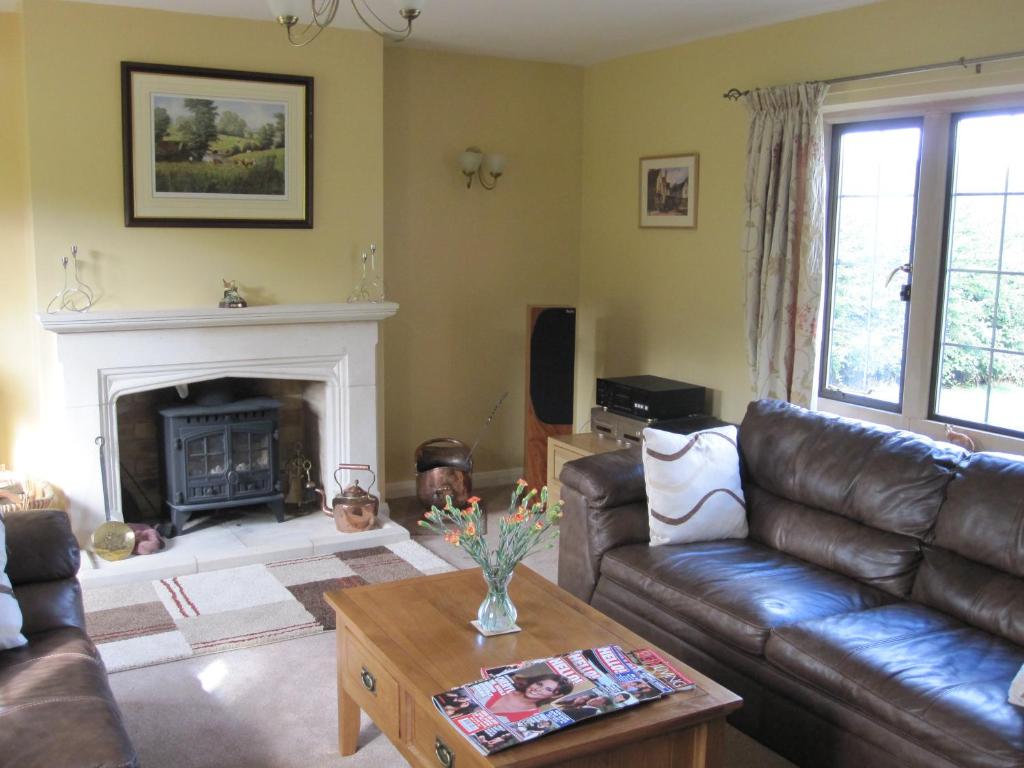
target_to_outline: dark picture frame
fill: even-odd
[[[121,65],[125,227],[313,228],[313,77],[123,61]],[[225,113],[231,114],[231,126],[225,126]]]
[[[674,155],[641,157],[639,164],[639,227],[644,228],[696,228],[699,178],[699,153],[681,153]]]

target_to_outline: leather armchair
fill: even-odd
[[[58,510],[36,510],[9,514],[5,519],[8,554],[8,572],[24,618],[23,631],[29,642],[21,648],[0,651],[0,768],[136,768],[138,761],[110,689],[101,657],[86,633],[80,586],[76,578],[81,556],[66,514]]]

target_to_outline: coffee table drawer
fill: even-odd
[[[394,678],[385,670],[383,664],[350,635],[345,638],[346,648],[343,665],[343,677],[345,689],[381,730],[385,731],[398,727],[398,685]]]
[[[412,746],[422,761],[422,765],[434,768],[461,768],[478,765],[483,762],[482,756],[451,725],[435,721],[427,711],[419,706],[415,706],[412,740]],[[425,706],[433,707],[429,700]]]

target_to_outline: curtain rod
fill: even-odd
[[[1012,52],[972,58],[962,57],[956,60],[925,65],[854,75],[840,77],[812,82],[819,82],[831,85],[841,83],[919,73],[934,70],[959,67],[966,68],[974,64],[976,73],[980,73],[982,64],[1013,59],[1024,58],[1024,50]],[[735,101],[751,92],[747,90],[740,90],[734,87],[723,94],[724,98]]]

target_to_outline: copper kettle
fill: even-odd
[[[332,499],[331,508],[327,506],[325,493],[313,483],[308,483],[307,487],[315,491],[321,497],[323,513],[334,519],[337,529],[342,532],[355,532],[375,528],[379,506],[379,498],[369,492],[376,480],[375,474],[367,464],[342,464],[338,465],[334,473],[335,482],[342,491]],[[346,487],[342,486],[338,472],[345,470],[362,470],[370,473],[372,478],[368,489],[363,489],[359,484],[358,480]]]

